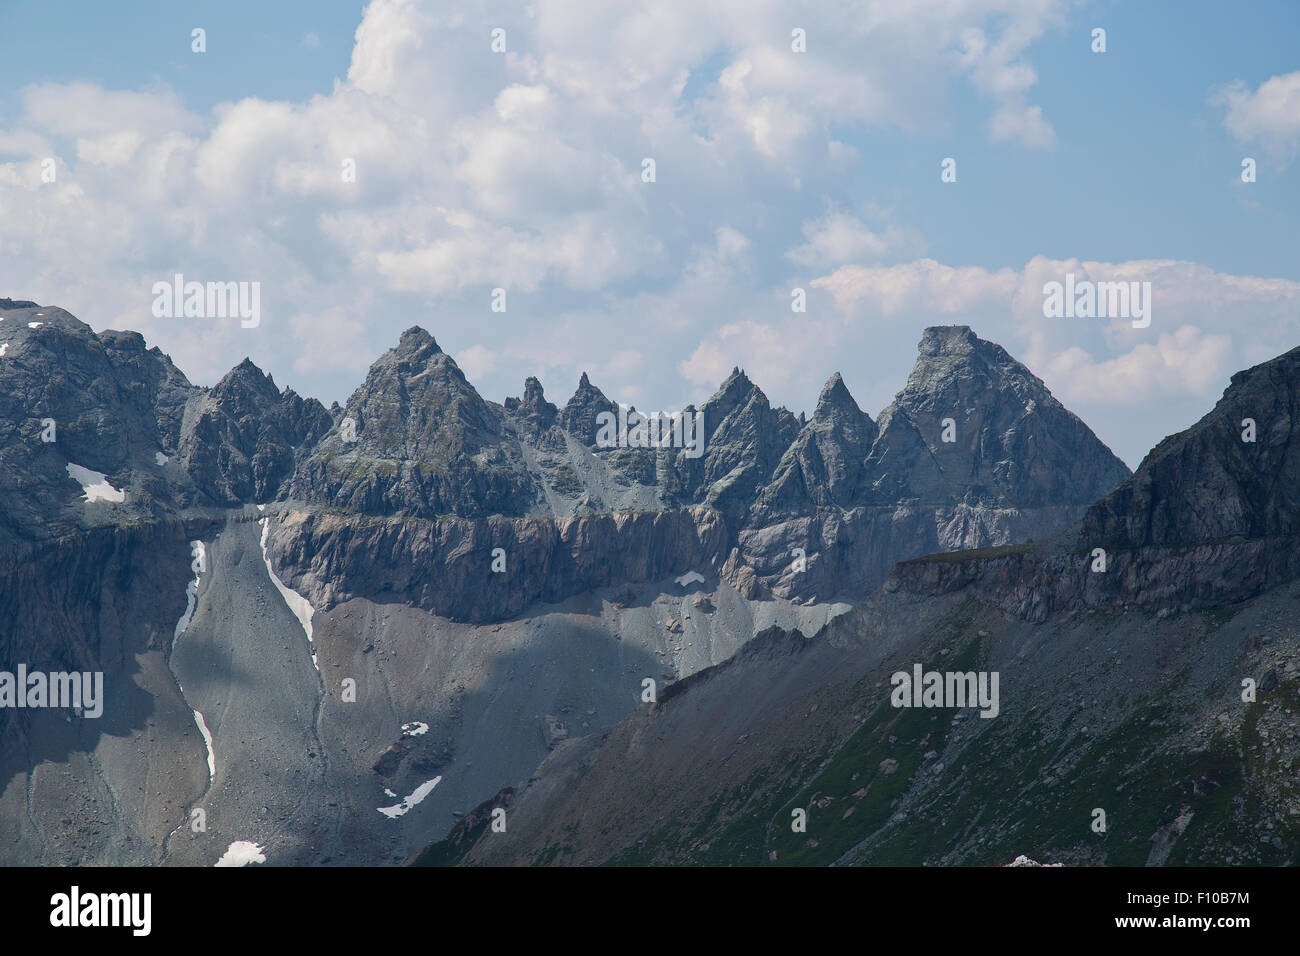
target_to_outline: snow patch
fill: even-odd
[[[29,322],[28,325],[29,328],[34,329],[38,328],[45,323],[39,322]]]
[[[1006,867],[1042,867],[1047,868],[1064,867],[1063,863],[1053,863],[1043,864],[1035,861],[1023,854],[1019,854],[1013,862],[1003,865]]]
[[[69,476],[82,485],[86,502],[103,501],[118,503],[124,502],[125,492],[114,488],[108,483],[104,474],[83,467],[69,462],[66,466]]]
[[[404,735],[411,736],[419,736],[428,732],[429,728],[429,724],[419,721],[403,724],[401,728]]]
[[[215,755],[213,747],[213,738],[200,711],[194,710],[195,721],[204,739],[207,751],[207,761],[209,772],[209,779],[210,783],[215,779]]]
[[[439,776],[422,784],[410,795],[394,806],[377,808],[379,812],[387,816],[391,819],[395,819],[407,813],[422,801],[436,786],[443,779]]]
[[[155,452],[155,461],[158,466],[163,466],[167,464],[169,460],[165,454],[161,452]]]
[[[214,866],[219,867],[240,867],[253,863],[266,863],[266,858],[261,845],[248,841],[236,841],[231,844],[226,852]]]
[[[267,551],[267,543],[269,536],[269,518],[263,518],[260,522],[262,526],[261,546],[264,562],[269,576],[290,610],[298,619],[306,635],[311,651],[311,658],[314,666],[320,671],[313,639],[312,621],[314,610],[308,600],[283,584],[272,568]]]
[[[192,620],[193,614],[196,608],[197,592],[199,587],[201,574],[200,568],[206,568],[206,548],[201,540],[190,541],[191,549],[194,559],[191,565],[195,572],[194,580],[187,584],[186,591],[187,606],[185,611],[175,626],[172,646],[174,651],[176,642]]]
[[[195,579],[188,583],[186,588],[187,608],[175,626],[172,649],[174,653],[178,639],[191,622],[196,607],[197,595],[202,571],[206,569],[206,548],[201,540],[195,540],[190,542],[193,559],[191,566],[195,573]],[[200,711],[193,710],[196,724],[205,742],[210,785],[215,777],[215,755],[213,747],[213,738]],[[177,687],[184,698],[184,688],[177,678]]]

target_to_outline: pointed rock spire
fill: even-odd
[[[556,417],[558,424],[566,431],[572,434],[589,447],[594,447],[598,429],[597,418],[602,412],[611,412],[617,415],[617,405],[605,396],[602,391],[591,383],[585,370],[580,377],[576,391]]]
[[[526,378],[523,399],[507,398],[504,404],[505,410],[527,427],[531,431],[545,430],[553,424],[557,416],[558,411],[556,406],[545,399],[542,385],[536,377],[530,376]]]
[[[927,327],[919,343],[917,360],[905,386],[879,417],[879,437],[866,464],[864,501],[875,504],[915,501],[924,504],[968,504],[1018,508],[1089,504],[1128,476],[1128,469],[1082,422],[1053,397],[1043,382],[996,344],[980,339],[966,326]]]
[[[430,355],[443,353],[432,335],[419,326],[413,326],[402,333],[395,351],[401,354],[421,353]]]
[[[803,512],[816,508],[851,507],[861,479],[863,462],[876,436],[875,422],[861,410],[843,382],[840,373],[835,372],[821,390],[815,411],[783,456],[769,486],[764,491],[758,510],[764,513]]]
[[[398,344],[373,363],[364,382],[346,402],[347,415],[362,425],[355,441],[345,441],[340,433],[332,433],[299,468],[293,487],[294,496],[378,514],[402,514],[431,518],[447,514],[470,516],[527,513],[537,492],[522,461],[517,442],[505,434],[502,407],[487,403],[467,380],[456,362],[439,348],[432,335],[416,326],[403,333]]]
[[[865,415],[855,401],[845,385],[838,370],[827,381],[820,393],[814,413],[813,420],[825,419],[841,413],[857,419]]]

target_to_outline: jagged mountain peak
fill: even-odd
[[[584,395],[593,394],[599,395],[604,398],[603,392],[597,386],[593,385],[586,371],[581,374],[573,396],[569,400],[569,404],[580,401]]]
[[[510,397],[505,400],[504,407],[506,412],[519,419],[532,431],[545,430],[555,422],[558,414],[557,406],[546,400],[542,384],[539,379],[533,376],[528,376],[525,381],[524,394],[522,399]]]
[[[249,392],[266,401],[272,402],[279,399],[280,393],[271,376],[260,369],[248,356],[229,371],[212,389],[213,400],[222,401],[233,392]]]
[[[770,481],[782,454],[789,446],[799,429],[798,420],[785,408],[773,409],[764,392],[737,366],[720,386],[717,392],[699,408],[705,440],[702,457],[690,459],[679,455],[671,466],[669,483],[676,498],[709,504],[724,512],[740,516],[752,507],[761,489]]]
[[[842,412],[856,417],[866,415],[859,407],[844,383],[841,374],[837,370],[821,389],[812,420],[823,420]]]
[[[0,327],[0,419],[10,424],[0,442],[0,494],[14,499],[0,535],[37,539],[65,532],[68,528],[134,520],[189,501],[194,492],[185,473],[161,473],[158,458],[175,455],[188,402],[201,394],[158,348],[147,348],[143,337],[134,331],[109,330],[99,333],[61,308],[7,298]],[[65,468],[72,465],[105,475],[109,486],[123,495],[108,505],[90,507]],[[48,444],[41,434],[48,420],[57,428]]]
[[[421,327],[413,326],[402,333],[396,346],[390,348],[374,361],[367,373],[366,379],[358,391],[365,389],[367,384],[393,374],[403,381],[433,368],[448,369],[468,387],[472,388],[461,373],[454,360],[441,349],[433,336]]]
[[[603,412],[617,412],[617,405],[605,396],[602,391],[591,383],[585,370],[581,375],[575,392],[558,414],[556,419],[561,428],[573,435],[589,447],[594,445],[597,431],[597,416]]]
[[[539,379],[534,376],[528,376],[525,381],[525,388],[524,403],[535,405],[545,401],[543,387]]]
[[[918,357],[904,387],[898,394],[898,402],[937,401],[957,399],[979,389],[1013,389],[1020,393],[1033,392],[1035,397],[1050,399],[1050,394],[1042,382],[998,344],[980,338],[967,326],[934,326],[925,329],[918,347]]]
[[[397,345],[384,353],[372,364],[363,382],[348,400],[347,409],[356,412],[356,403],[367,404],[377,396],[382,403],[384,395],[400,399],[404,414],[418,411],[416,397],[422,397],[428,410],[445,410],[454,405],[462,409],[486,407],[485,402],[452,357],[441,349],[432,335],[422,328],[415,326],[402,333]]]
[[[743,394],[757,387],[740,367],[733,367],[731,373],[723,380],[711,401],[717,400],[720,396],[734,394]]]
[[[498,425],[485,402],[451,356],[441,350],[432,335],[416,326],[403,333],[397,346],[382,355],[371,366],[365,380],[347,402],[348,411],[361,414],[364,425],[382,421],[386,430],[410,432],[438,432],[455,420],[472,429],[497,434]],[[380,437],[372,431],[372,438]]]
[[[277,497],[293,477],[298,457],[314,446],[333,424],[331,416],[317,400],[300,398],[292,389],[279,390],[271,377],[246,356],[199,401],[179,441],[178,453],[199,491],[215,502],[226,505],[247,501],[264,502]]]
[[[918,350],[923,354],[931,354],[952,353],[977,350],[982,346],[988,346],[993,344],[979,338],[968,325],[950,325],[948,326],[931,326],[924,329]]]
[[[452,358],[440,349],[430,333],[414,326],[402,334],[399,344],[375,360],[362,384],[346,402],[346,415],[299,468],[292,486],[292,495],[372,514],[406,514],[430,518],[445,514],[473,516],[528,513],[536,498],[536,489],[521,460],[518,444],[506,437],[503,407],[485,401]],[[540,397],[540,383],[533,392]]]
[[[706,431],[712,435],[720,431],[726,432],[735,428],[737,424],[735,420],[739,415],[761,416],[771,408],[766,395],[739,367],[735,367],[715,392],[702,406]],[[782,447],[782,451],[788,444],[787,440]],[[794,421],[792,414],[789,418]]]
[[[813,418],[801,422],[798,435],[782,457],[756,509],[756,514],[799,513],[816,508],[851,507],[862,480],[862,465],[877,434],[876,425],[851,396],[840,375],[836,371],[822,388]]]
[[[722,427],[727,420],[743,413],[755,414],[772,407],[764,391],[748,377],[744,371],[736,366],[717,390],[701,407],[705,414],[706,427],[710,432]]]
[[[823,386],[821,394],[824,395],[829,391],[843,385],[842,374],[838,371],[834,371]]]
[[[874,503],[913,500],[929,504],[976,504],[996,507],[1086,505],[1112,490],[1130,471],[1081,420],[1062,405],[1038,378],[999,345],[979,338],[968,326],[938,326],[925,329],[918,350],[918,357],[906,384],[878,419],[879,435],[867,461],[863,498]]]
[[[403,332],[394,351],[401,355],[416,355],[427,357],[443,353],[432,334],[419,326],[413,326]]]

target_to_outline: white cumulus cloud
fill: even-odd
[[[1217,92],[1211,101],[1226,106],[1224,123],[1229,133],[1240,142],[1259,143],[1288,159],[1293,156],[1300,141],[1300,71],[1272,77],[1252,91],[1240,80]]]

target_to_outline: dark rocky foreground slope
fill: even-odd
[[[702,455],[675,448],[600,447],[599,415],[621,410],[584,376],[564,408],[549,403],[535,378],[501,406],[482,399],[428,333],[413,328],[379,361],[343,409],[282,391],[247,359],[212,388],[198,388],[135,332],[95,332],[60,309],[0,299],[0,477],[6,494],[0,534],[0,668],[103,670],[108,703],[98,721],[55,710],[0,710],[0,863],[212,863],[234,845],[257,844],[271,863],[392,862],[444,834],[460,814],[525,774],[563,741],[608,729],[636,708],[645,677],[665,688],[728,660],[758,632],[813,633],[886,578],[895,561],[939,550],[1023,542],[1066,526],[1128,474],[1124,466],[1024,368],[965,327],[927,329],[909,384],[876,424],[833,376],[810,419],[774,407],[738,369],[702,407]],[[185,825],[202,809],[206,830]]]
[[[1294,436],[1300,392],[1299,349],[1237,375],[1214,410],[1193,427],[1160,443],[1136,472],[1068,529],[1041,542],[919,558],[899,564],[881,589],[811,638],[778,628],[763,633],[724,663],[697,673],[606,731],[559,746],[526,780],[497,794],[416,859],[422,864],[997,864],[1016,858],[1119,865],[1300,864],[1300,642],[1293,627],[1300,605],[1295,526],[1300,479]],[[969,708],[893,706],[891,675],[923,670],[999,674],[997,716]],[[505,830],[490,827],[496,809],[504,810]],[[802,810],[806,831],[791,825]]]

